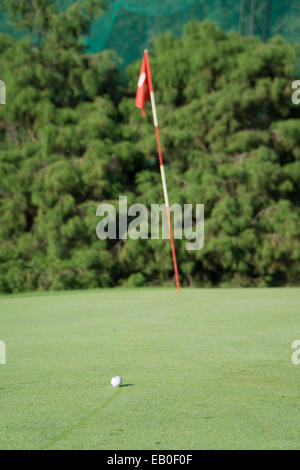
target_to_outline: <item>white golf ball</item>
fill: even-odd
[[[111,385],[114,387],[119,387],[122,383],[122,378],[119,376],[113,376],[111,380]]]

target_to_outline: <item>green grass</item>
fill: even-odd
[[[300,441],[300,367],[291,363],[291,342],[300,338],[300,289],[185,289],[179,297],[175,289],[119,289],[25,296],[1,297],[0,302],[0,338],[7,343],[7,365],[0,365],[0,449],[6,449],[282,449],[297,449]],[[121,375],[128,386],[117,389],[111,388],[110,377],[116,374]]]

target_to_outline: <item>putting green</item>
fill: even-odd
[[[0,339],[6,342],[8,364],[0,366],[0,449],[6,449],[289,449],[298,449],[300,440],[300,365],[293,365],[291,343],[300,337],[300,289],[184,289],[179,296],[174,289],[121,289],[10,296],[0,298]],[[116,374],[123,378],[124,387],[113,389],[109,380]]]

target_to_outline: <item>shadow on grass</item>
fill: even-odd
[[[121,388],[126,387],[130,387],[136,385],[134,384],[123,384],[119,387]]]

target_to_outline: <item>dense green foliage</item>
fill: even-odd
[[[129,202],[162,203],[162,194],[150,106],[144,120],[133,104],[140,62],[128,68],[129,84],[122,90],[113,54],[106,52],[90,56],[85,54],[82,35],[88,33],[91,21],[98,10],[99,1],[88,0],[78,2],[61,14],[52,0],[21,1],[4,0],[4,5],[12,14],[18,25],[31,33],[35,40],[23,39],[18,42],[5,35],[0,35],[0,78],[7,83],[7,104],[0,107],[0,289],[5,292],[39,289],[82,288],[101,286],[172,283],[172,265],[168,240],[99,241],[96,236],[96,208],[102,201],[118,201],[119,195],[127,195]],[[171,203],[205,203],[205,245],[201,251],[185,251],[185,240],[176,242],[182,284],[188,285],[284,285],[298,282],[300,270],[299,184],[300,180],[300,130],[299,109],[291,101],[291,81],[298,78],[296,73],[297,49],[277,36],[264,45],[258,38],[242,38],[236,33],[224,33],[211,23],[193,23],[188,23],[182,40],[165,33],[155,42],[151,59]]]

